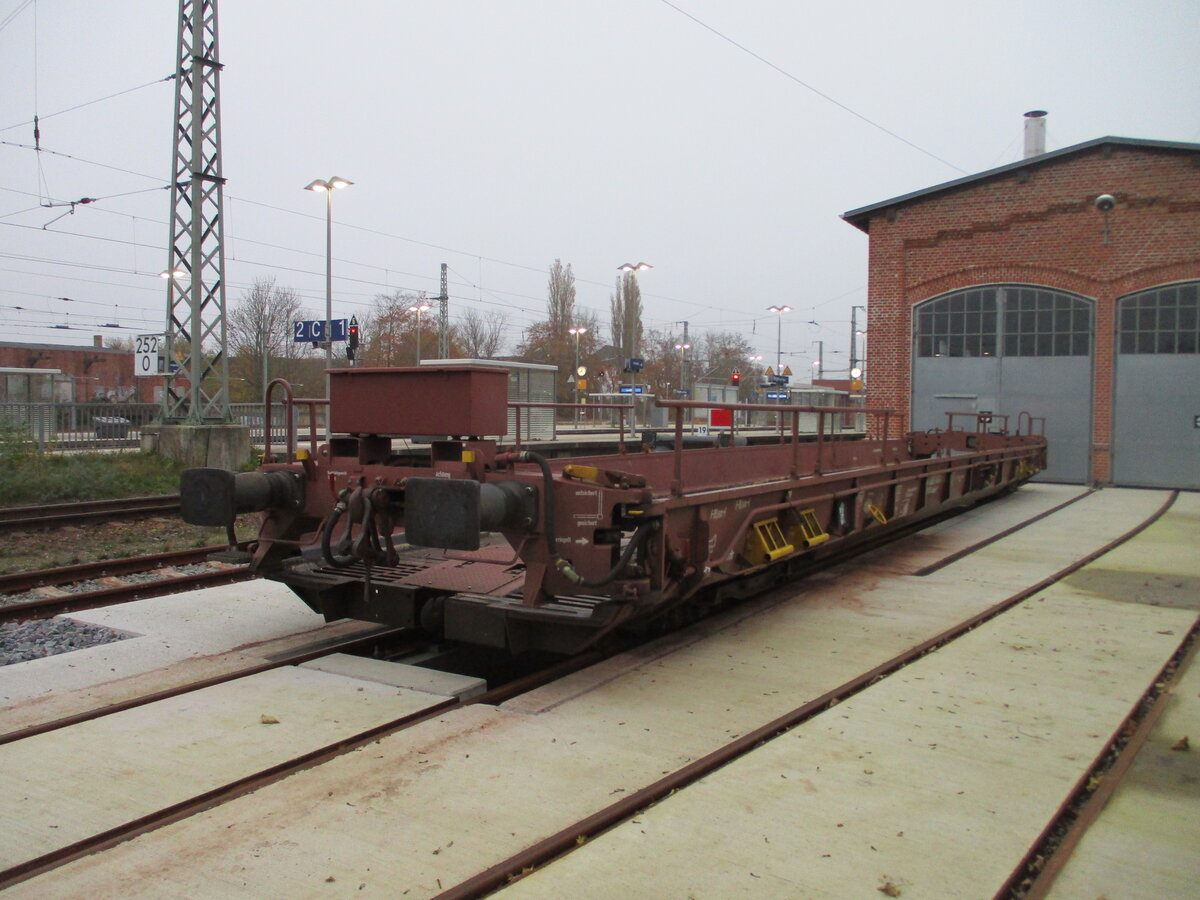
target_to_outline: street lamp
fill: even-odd
[[[857,311],[862,310],[865,312],[866,307],[861,305],[853,305],[851,308],[851,329],[850,358],[849,363],[851,368],[856,367],[857,363],[856,340],[857,336],[863,333],[857,326]]]
[[[787,305],[773,305],[766,308],[777,315],[777,351],[776,374],[780,374],[781,362],[781,332],[782,314],[791,312],[793,308]]]
[[[313,181],[303,189],[326,195],[327,218],[326,241],[326,310],[323,334],[325,341],[326,370],[332,369],[332,302],[331,279],[332,241],[332,197],[335,190],[342,189],[354,183],[338,176],[334,176],[327,181],[318,179]],[[326,398],[329,398],[329,376],[327,370],[326,379]]]
[[[629,274],[636,284],[637,273],[654,267],[642,260],[635,264],[627,262],[617,267],[621,271]],[[636,434],[637,424],[637,372],[633,370],[631,379],[634,392],[631,396],[632,405],[631,424],[631,431]],[[637,351],[636,342],[636,329],[631,329],[629,358],[636,358]]]
[[[687,380],[686,366],[687,362],[686,351],[691,348],[690,343],[676,343],[674,348],[680,352],[680,385],[686,396],[690,396],[690,392]]]
[[[417,333],[416,337],[417,365],[420,366],[421,356],[421,314],[431,309],[431,305],[423,300],[420,304],[411,306],[408,312],[415,312],[417,317]]]
[[[865,341],[864,339],[862,353],[858,355],[856,347],[851,360],[851,380],[861,382],[863,369],[865,368]],[[860,337],[865,338],[867,331],[860,329],[855,332],[855,342]]]
[[[582,326],[568,328],[568,333],[574,336],[575,340],[575,365],[573,373],[573,378],[575,386],[575,401],[576,405],[575,416],[577,426],[580,418],[580,410],[578,409],[579,399],[579,379],[583,377],[583,371],[580,367],[579,355],[580,351],[580,336],[588,331],[589,328]]]

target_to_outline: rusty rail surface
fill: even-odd
[[[107,500],[87,501],[0,509],[0,532],[75,524],[84,521],[104,521],[162,515],[178,515],[180,507],[180,495],[159,495]]]
[[[247,566],[230,566],[193,574],[169,576],[156,580],[116,585],[89,591],[83,591],[0,605],[0,624],[49,618],[65,613],[179,593],[183,591],[229,584],[254,578]]]
[[[887,661],[761,726],[579,821],[436,895],[434,900],[465,900],[482,897],[587,843],[588,839],[633,817],[639,812],[781,735],[808,721],[901,669],[1011,609],[1136,536],[1160,518],[1174,502],[1179,492],[1173,492],[1159,508],[1145,520],[1099,549],[1073,562],[1057,572],[933,637],[925,640]],[[1007,883],[997,897],[1006,896]]]

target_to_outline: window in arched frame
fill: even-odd
[[[987,287],[956,292],[922,303],[916,307],[916,323],[918,355],[924,357],[946,356],[965,357],[995,356],[997,348],[997,288]]]
[[[1200,352],[1200,282],[1192,282],[1151,289],[1118,299],[1118,349],[1120,353],[1139,354],[1188,354]]]
[[[958,291],[926,301],[915,308],[917,355],[921,357],[964,357],[1005,355],[1029,357],[1086,356],[1091,353],[1092,305],[1085,299],[1059,291],[1024,285],[996,285]]]

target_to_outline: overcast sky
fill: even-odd
[[[380,291],[438,291],[439,265],[449,263],[452,319],[471,308],[504,311],[509,349],[527,325],[545,317],[547,269],[556,257],[574,267],[580,307],[596,312],[605,330],[617,265],[645,260],[655,267],[641,276],[646,329],[742,332],[767,358],[774,358],[777,322],[768,305],[793,305],[781,324],[785,362],[806,366],[824,340],[827,370],[845,367],[851,305],[867,303],[867,236],[838,218],[846,211],[1020,159],[1024,111],[1048,109],[1047,146],[1052,150],[1106,135],[1200,142],[1200,10],[1194,0],[1016,0],[813,3],[797,0],[439,0],[362,0],[338,4],[300,0],[227,0],[219,6],[228,300],[231,308],[251,281],[267,275],[296,290],[317,319],[324,311],[324,199],[301,189],[313,179],[339,175],[354,182],[334,202],[334,315],[363,314]],[[0,0],[0,340],[90,345],[94,334],[129,336],[162,330],[172,144],[174,72],[177,4],[171,0]],[[33,115],[40,116],[42,154],[16,145],[31,145]],[[40,207],[85,197],[105,198],[85,207]],[[57,115],[61,110],[124,91],[123,95]]]

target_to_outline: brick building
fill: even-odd
[[[988,410],[1015,418],[1022,411],[1045,418],[1050,447],[1049,480],[1200,489],[1200,144],[1103,137],[848,212],[842,217],[869,235],[868,352],[866,375],[871,405],[898,408],[916,430],[946,426],[946,412]]]
[[[155,387],[162,387],[160,378],[135,378],[134,373],[134,355],[132,351],[103,347],[103,337],[95,336],[93,346],[0,342],[0,369],[58,370],[60,374],[54,377],[53,397],[37,397],[19,396],[22,379],[12,378],[12,391],[6,391],[5,401],[24,402],[31,400],[54,400],[60,402],[151,402],[155,400]]]

